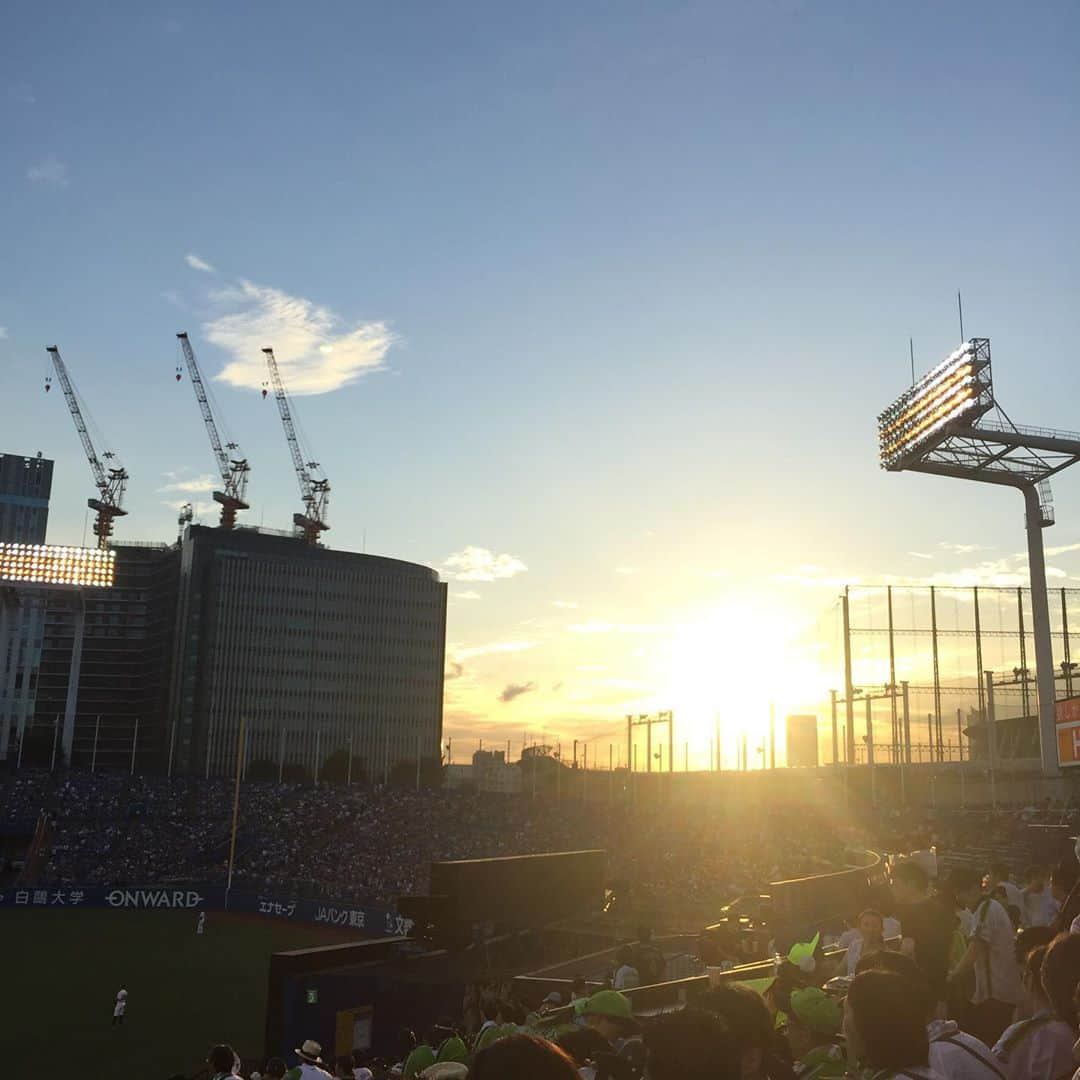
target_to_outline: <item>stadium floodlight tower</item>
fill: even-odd
[[[1080,434],[1015,425],[993,397],[990,340],[974,337],[954,349],[939,365],[919,380],[877,417],[880,463],[887,471],[913,471],[1018,488],[1024,495],[1038,694],[1040,751],[1043,774],[1048,777],[1060,777],[1055,726],[1055,682],[1042,529],[1055,523],[1049,478],[1080,460]]]
[[[18,639],[13,623],[9,620],[7,599],[17,602],[18,593],[69,594],[74,616],[73,641],[61,742],[63,759],[67,766],[71,764],[84,632],[86,590],[111,589],[115,585],[116,554],[114,549],[107,547],[92,548],[0,542],[0,656],[11,650],[12,663],[17,659]],[[0,740],[5,752],[10,734],[6,717]],[[21,743],[25,729],[20,722],[18,735]]]

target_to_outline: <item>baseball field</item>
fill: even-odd
[[[262,1056],[268,962],[272,952],[356,939],[356,932],[254,917],[207,912],[204,934],[196,935],[196,911],[86,909],[78,911],[6,910],[0,916],[5,1004],[0,1029],[0,1058],[11,1076],[129,1077],[133,1080],[167,1080],[200,1072],[210,1045],[231,1042],[245,1060]],[[130,994],[124,1024],[112,1026],[113,1003],[121,986]]]

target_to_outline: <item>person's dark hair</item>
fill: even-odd
[[[586,978],[582,975],[575,975],[571,985],[571,991],[572,993],[580,991],[585,992],[587,988]]]
[[[1037,877],[1046,877],[1046,872],[1045,868],[1039,865],[1031,865],[1026,870],[1024,876],[1024,881],[1029,883]]]
[[[949,876],[948,882],[951,889],[955,894],[981,888],[981,878],[977,871],[969,867],[960,866],[953,869]]]
[[[1048,926],[1033,926],[1019,931],[1016,936],[1015,943],[1015,954],[1018,965],[1023,966],[1028,955],[1036,947],[1049,945],[1056,935],[1053,929]]]
[[[497,1000],[488,998],[489,999],[482,999],[480,1003],[480,1010],[484,1020],[495,1021],[499,1011],[501,1003]]]
[[[222,1072],[231,1074],[237,1056],[232,1046],[227,1044],[219,1044],[212,1047],[207,1058],[207,1062],[215,1072]]]
[[[728,1025],[713,1013],[699,1008],[689,1007],[660,1017],[649,1029],[645,1036],[647,1071],[650,1080],[739,1080],[741,1069],[740,1055]]]
[[[340,1055],[335,1057],[335,1071],[345,1070],[348,1076],[352,1076],[353,1063],[351,1055]]]
[[[532,1035],[515,1034],[494,1042],[475,1055],[470,1070],[470,1080],[545,1080],[579,1080],[578,1073],[573,1061],[566,1052],[547,1040]]]
[[[633,959],[633,949],[628,945],[623,945],[617,950],[616,957],[616,961],[620,964],[631,964]]]
[[[565,1032],[556,1039],[556,1044],[570,1056],[579,1067],[583,1066],[589,1061],[596,1061],[599,1054],[611,1054],[611,1044],[597,1030],[586,1027],[579,1027]]]
[[[288,1070],[286,1063],[281,1057],[272,1057],[267,1060],[263,1075],[266,1080],[281,1080],[285,1075]]]
[[[1059,862],[1052,871],[1050,880],[1052,887],[1056,885],[1066,896],[1080,879],[1080,865],[1073,856]]]
[[[651,941],[652,931],[648,926],[638,927],[637,934],[637,940],[642,944],[647,944]]]
[[[902,1069],[906,1067],[928,1065],[929,1051],[924,1004],[912,990],[906,978],[890,971],[870,970],[856,976],[848,990],[847,1005],[852,1012],[857,1030],[865,1049],[865,1060],[861,1063],[876,1069]]]
[[[767,1005],[761,995],[749,987],[732,984],[711,987],[696,1002],[698,1007],[717,1016],[725,1022],[735,1041],[736,1049],[741,1053],[754,1049],[771,1050],[775,1046],[776,1036],[774,1021]]]
[[[989,867],[989,875],[997,879],[1002,882],[1010,880],[1010,870],[1008,864],[1000,860],[994,860]]]
[[[859,921],[868,916],[876,918],[883,926],[884,922],[884,918],[881,912],[873,908],[867,908],[859,913],[858,920]]]
[[[893,881],[901,883],[920,891],[925,891],[929,885],[929,876],[921,865],[913,861],[900,862],[894,869],[892,876]]]
[[[1041,983],[1056,1017],[1067,1023],[1075,1030],[1078,1025],[1077,1008],[1075,1000],[1077,986],[1080,981],[1080,935],[1065,933],[1057,936],[1047,949],[1041,968]]]
[[[860,960],[856,967],[856,975],[874,970],[891,972],[902,977],[909,985],[911,994],[919,1000],[925,1016],[930,1016],[936,1003],[936,996],[925,976],[912,957],[899,952],[887,951],[880,951]]]

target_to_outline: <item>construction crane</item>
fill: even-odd
[[[126,515],[127,511],[122,509],[122,503],[129,475],[123,467],[114,452],[106,451],[99,456],[95,449],[82,413],[78,398],[57,346],[47,348],[94,477],[95,484],[99,493],[99,499],[88,499],[87,506],[97,512],[93,530],[97,538],[97,546],[101,549],[108,548],[114,518]]]
[[[249,509],[249,504],[244,500],[250,466],[247,460],[240,455],[238,443],[232,442],[222,443],[195,355],[186,332],[178,332],[177,336],[183,352],[187,368],[222,479],[224,490],[211,493],[214,500],[221,504],[220,528],[230,530],[234,528],[238,511]],[[177,369],[177,381],[182,376]]]
[[[293,521],[305,541],[312,544],[318,544],[320,533],[328,529],[327,514],[330,485],[327,478],[314,479],[311,473],[321,471],[320,463],[313,461],[305,462],[291,414],[287,397],[272,348],[267,347],[262,350],[266,357],[271,381],[298,480],[305,513],[293,515]],[[264,385],[263,398],[268,395]]]

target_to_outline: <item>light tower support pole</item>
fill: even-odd
[[[1036,665],[1041,763],[1044,777],[1061,776],[1058,758],[1055,713],[1055,680],[1042,529],[1044,525],[1038,489],[1032,484],[1023,489],[1024,497]]]
[[[85,605],[83,593],[79,591],[73,596],[74,618],[74,633],[61,743],[63,761],[67,767],[71,767],[76,713],[81,669],[81,656],[84,636],[85,616]]]

